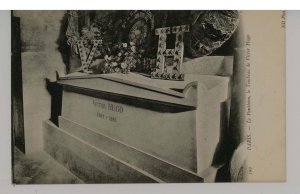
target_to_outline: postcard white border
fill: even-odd
[[[10,113],[11,106],[10,93],[10,73],[10,11],[0,11],[0,22],[1,26],[0,35],[0,52],[1,58],[0,62],[1,66],[0,73],[0,87],[1,91],[0,98],[0,193],[11,193],[34,194],[43,193],[47,194],[86,193],[90,194],[95,193],[122,193],[139,194],[158,193],[163,194],[167,193],[178,194],[187,193],[191,194],[196,193],[203,193],[208,194],[213,193],[232,194],[237,193],[241,194],[266,193],[278,194],[287,193],[300,193],[300,186],[299,182],[300,178],[299,166],[300,162],[299,151],[300,143],[299,139],[300,135],[299,125],[300,117],[300,97],[299,84],[300,80],[299,76],[300,70],[299,58],[300,50],[299,46],[300,40],[300,11],[287,11],[287,56],[286,54],[287,63],[286,70],[287,74],[286,84],[287,82],[287,128],[286,132],[287,136],[287,183],[236,183],[204,184],[128,184],[86,185],[23,185],[13,186],[11,183],[11,172]]]

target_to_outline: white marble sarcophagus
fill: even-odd
[[[45,123],[44,137],[45,141],[45,150],[80,178],[89,183],[104,183],[171,182],[203,182],[204,175],[211,166],[215,151],[220,139],[221,121],[221,104],[228,99],[232,58],[225,62],[229,58],[214,58],[220,63],[214,63],[209,70],[201,67],[201,71],[207,71],[206,75],[201,75],[197,73],[199,67],[192,64],[186,68],[185,81],[176,81],[152,79],[135,73],[121,74],[88,75],[80,73],[75,73],[59,78],[57,83],[63,86],[62,109],[58,127],[49,121]],[[217,76],[217,69],[223,69],[225,65],[229,73],[225,76]]]

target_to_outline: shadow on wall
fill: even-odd
[[[68,13],[66,12],[63,17],[61,21],[60,31],[59,32],[59,36],[56,42],[56,43],[58,46],[58,48],[57,48],[60,53],[66,68],[66,72],[69,72],[70,64],[70,47],[67,43],[66,30],[67,32],[68,22]]]
[[[52,83],[49,78],[45,78],[45,82],[46,88],[51,97],[51,110],[50,119],[54,124],[58,126],[58,118],[61,114],[62,100],[62,87],[54,81]],[[67,38],[66,33],[68,26],[68,13],[66,12],[61,20],[60,25],[59,35],[56,41],[57,46],[58,44],[57,50],[60,52],[63,62],[65,65],[66,72],[69,72],[70,66],[70,47],[67,43]]]
[[[46,87],[46,88],[49,93],[51,97],[51,110],[50,121],[51,121],[56,125],[58,126],[58,116],[62,115],[61,114],[62,100],[62,86],[61,86],[55,82],[57,81],[52,82],[47,78],[45,79]]]

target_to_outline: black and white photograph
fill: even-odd
[[[285,11],[205,10],[27,10],[13,10],[11,15],[11,152],[12,184],[73,184],[150,183],[196,183],[239,182],[286,182],[285,145]]]

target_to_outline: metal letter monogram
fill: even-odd
[[[189,26],[187,25],[182,25],[180,26],[175,26],[171,28],[172,27],[158,28],[156,29],[155,34],[159,36],[156,65],[156,69],[155,71],[151,73],[151,77],[154,78],[163,79],[178,80],[182,80],[184,79],[184,75],[182,74],[181,69],[183,58],[184,48],[184,44],[183,40],[184,32],[189,32]],[[176,35],[175,49],[166,49],[166,44],[167,34],[171,34],[171,32]],[[174,56],[173,64],[169,67],[166,63],[166,57],[170,57],[168,56]]]
[[[101,42],[102,44],[102,40],[93,40],[93,45],[89,54],[87,58],[87,54],[86,50],[87,50],[84,46],[84,40],[78,40],[77,43],[78,48],[80,56],[82,67],[81,65],[81,70],[84,70],[82,71],[87,72],[88,70],[88,68],[91,63],[93,59],[93,57],[97,48],[97,47]]]

